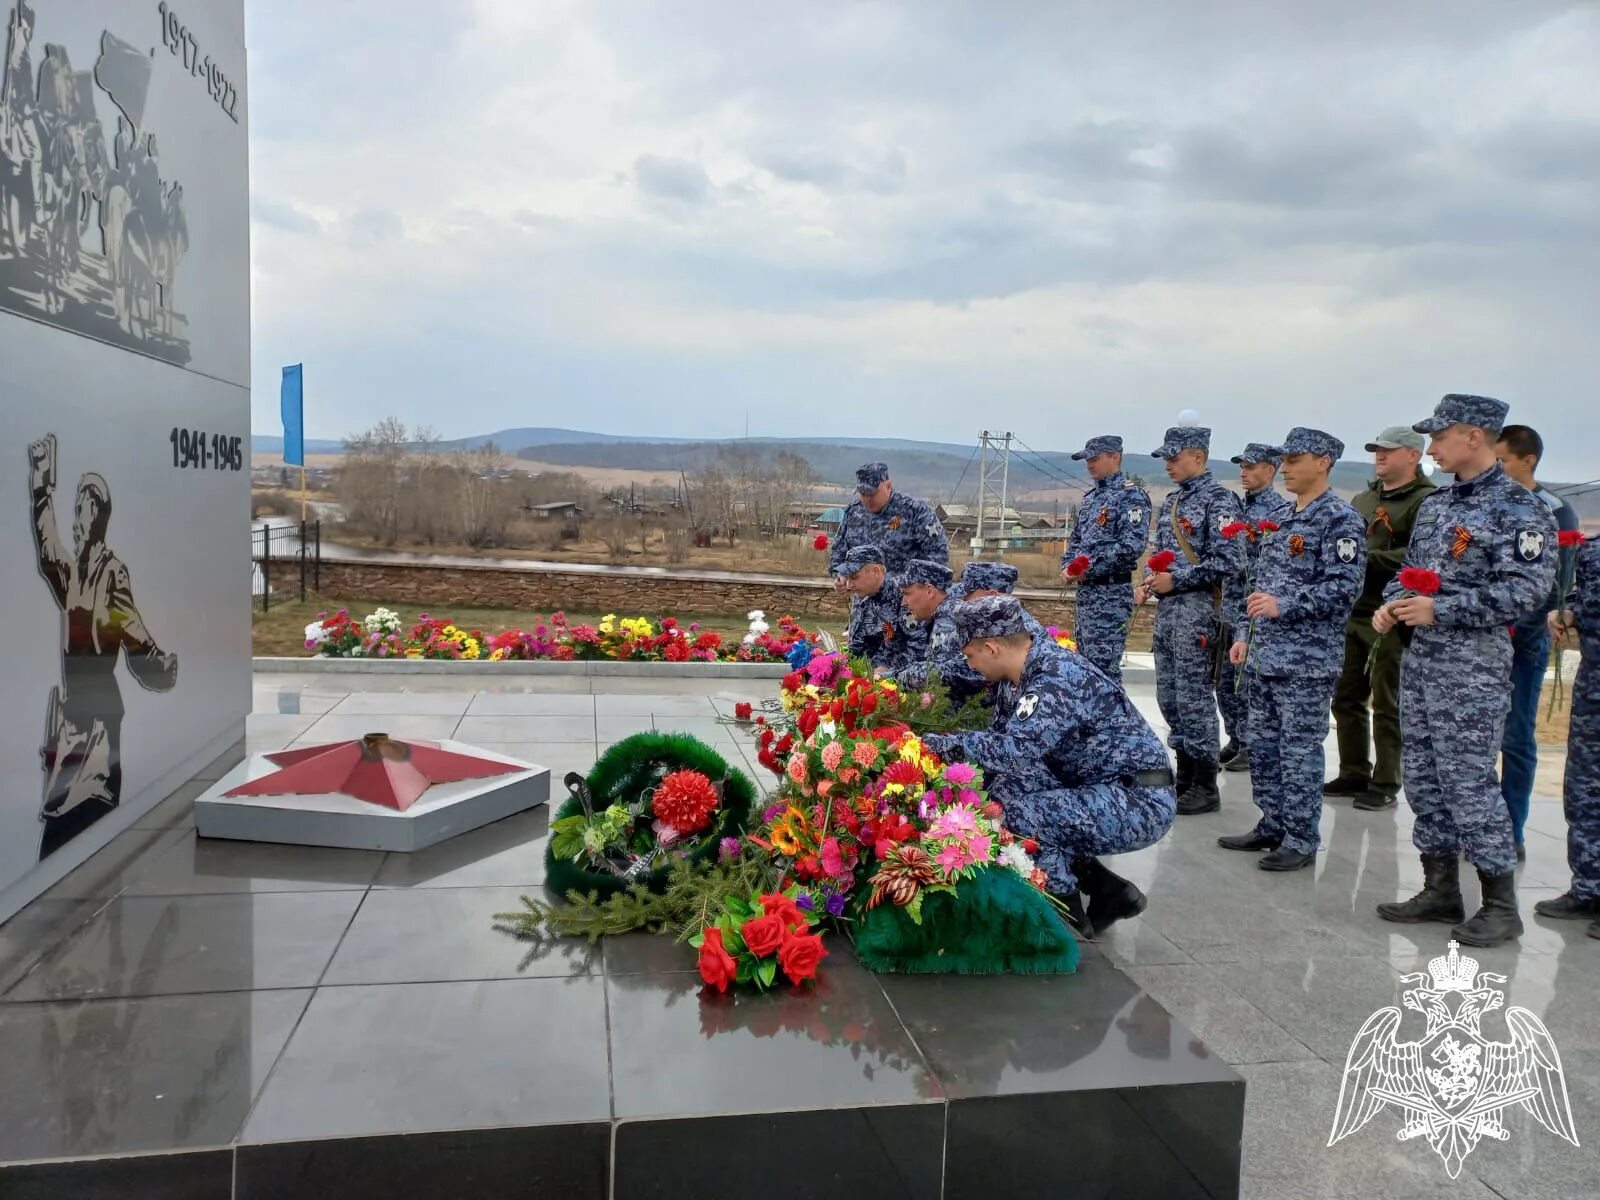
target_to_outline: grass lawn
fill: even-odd
[[[302,656],[308,653],[304,644],[304,629],[322,612],[333,612],[346,607],[358,620],[381,606],[397,612],[407,628],[424,612],[451,620],[459,627],[481,629],[486,635],[535,624],[534,614],[526,610],[496,609],[458,609],[448,611],[395,602],[346,601],[325,596],[308,598],[307,602],[276,604],[265,614],[257,606],[253,614],[253,653],[257,656]],[[748,624],[743,613],[703,614],[674,613],[670,614],[644,614],[654,620],[663,615],[673,615],[683,623],[698,622],[703,629],[719,633],[727,640],[737,640],[745,634]],[[570,611],[566,614],[571,624],[597,623],[604,614]],[[626,612],[621,616],[640,615]]]

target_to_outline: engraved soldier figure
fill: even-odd
[[[63,613],[62,684],[52,690],[42,754],[45,777],[40,858],[46,857],[119,805],[121,788],[120,732],[124,708],[115,673],[118,657],[125,653],[130,673],[141,686],[151,691],[168,691],[176,684],[177,656],[159,650],[134,604],[128,571],[105,544],[112,508],[108,485],[100,474],[86,473],[79,482],[74,513],[72,551],[61,541],[55,520],[56,442],[53,434],[29,446],[32,513],[40,571]]]

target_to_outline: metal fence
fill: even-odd
[[[297,591],[300,603],[306,600],[308,592],[320,590],[321,541],[321,521],[261,526],[252,529],[252,598],[259,597],[262,612],[268,611],[272,603],[287,603]],[[279,570],[274,580],[273,562],[290,564],[289,568]],[[297,588],[291,582],[297,574]]]

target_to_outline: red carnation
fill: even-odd
[[[1074,579],[1085,573],[1090,565],[1090,558],[1085,555],[1079,555],[1070,562],[1067,567],[1067,574]]]
[[[783,940],[779,954],[779,962],[785,974],[792,982],[797,984],[815,976],[819,963],[827,954],[820,935],[796,933],[790,933]]]
[[[749,721],[753,713],[753,705],[749,702],[736,702],[734,708],[734,714],[737,720],[742,721]]]
[[[1256,529],[1262,533],[1270,533],[1279,531],[1280,527],[1276,522],[1269,520],[1263,520],[1256,525]]]
[[[721,929],[713,926],[703,930],[704,939],[699,952],[699,971],[705,983],[717,988],[719,992],[725,992],[729,984],[735,982],[737,975],[737,962],[727,952],[723,945]]]
[[[813,543],[813,549],[817,551],[824,551],[828,549],[829,545],[829,540],[826,534],[818,534]]]
[[[1399,574],[1399,583],[1402,588],[1421,596],[1431,596],[1437,594],[1441,585],[1440,576],[1435,572],[1424,568],[1406,567]]]
[[[1557,538],[1558,547],[1562,549],[1575,548],[1582,545],[1585,540],[1584,534],[1578,530],[1565,530],[1559,532]]]
[[[782,681],[782,689],[788,691],[798,691],[805,685],[805,676],[801,671],[796,670],[785,675]]]
[[[802,738],[810,739],[820,722],[820,717],[816,708],[808,706],[801,711],[797,719],[797,726]]]
[[[1223,537],[1231,540],[1240,534],[1248,532],[1251,528],[1248,522],[1242,521],[1233,521],[1223,526],[1220,531]]]
[[[1154,573],[1162,573],[1168,571],[1174,564],[1176,560],[1176,554],[1170,550],[1163,550],[1151,556],[1147,564],[1147,569]]]
[[[668,774],[654,790],[653,809],[656,817],[682,834],[695,833],[707,826],[718,803],[718,795],[715,787],[705,774],[689,770],[680,770]]]

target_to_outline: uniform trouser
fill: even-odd
[[[1224,661],[1218,680],[1216,690],[1218,707],[1221,712],[1223,725],[1228,741],[1248,746],[1249,696],[1254,677],[1242,667]],[[1222,628],[1222,644],[1228,647],[1232,642],[1245,636],[1243,631],[1229,625]]]
[[[1513,632],[1512,700],[1502,744],[1501,789],[1511,817],[1515,842],[1521,844],[1529,809],[1537,765],[1535,733],[1542,685],[1550,654],[1550,637],[1547,629],[1542,625],[1533,632],[1518,626]]]
[[[1015,833],[1034,838],[1040,845],[1035,861],[1047,876],[1047,888],[1054,893],[1071,893],[1079,885],[1071,864],[1080,859],[1130,852],[1152,845],[1168,832],[1176,813],[1176,795],[1172,786],[1152,787],[1120,781],[1107,781],[1002,798],[1006,826]]]
[[[1320,844],[1319,831],[1325,763],[1324,743],[1330,726],[1330,706],[1335,676],[1253,676],[1249,685],[1250,770],[1253,797],[1262,813],[1255,832],[1280,839],[1283,846],[1300,853],[1315,854]]]
[[[1600,637],[1586,639],[1572,694],[1567,758],[1563,791],[1564,814],[1568,825],[1568,858],[1572,876],[1571,891],[1576,898],[1587,900],[1600,899]]]
[[[1214,691],[1215,656],[1220,632],[1212,592],[1204,590],[1162,596],[1157,607],[1154,637],[1158,705],[1170,732],[1167,744],[1204,764],[1215,764],[1219,757],[1219,724]]]
[[[1340,778],[1369,781],[1375,790],[1397,794],[1402,782],[1402,742],[1399,714],[1400,669],[1404,647],[1398,630],[1382,637],[1370,674],[1366,666],[1378,636],[1367,616],[1352,619],[1347,627],[1343,667],[1335,687],[1332,710],[1336,725]],[[1375,744],[1376,758],[1369,757]]]
[[[1403,658],[1400,697],[1406,799],[1415,815],[1413,843],[1421,854],[1453,857],[1464,852],[1473,865],[1489,875],[1511,872],[1516,864],[1511,822],[1495,770],[1510,701],[1510,643],[1503,629],[1455,632],[1420,628]]]
[[[1121,683],[1121,664],[1126,645],[1128,621],[1133,609],[1131,581],[1111,583],[1080,584],[1076,595],[1074,615],[1074,636],[1079,654],[1086,658],[1114,681]]]

